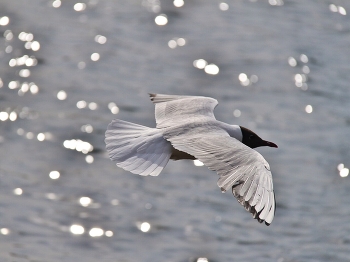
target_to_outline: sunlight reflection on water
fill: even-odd
[[[46,6],[34,0],[23,9],[14,1],[6,1],[6,7],[1,14],[0,60],[2,67],[0,74],[0,105],[2,200],[4,210],[0,232],[13,249],[2,252],[4,256],[24,255],[29,260],[55,260],[64,249],[68,260],[105,261],[102,255],[108,253],[119,261],[132,254],[136,260],[154,261],[166,254],[148,248],[155,245],[165,252],[170,261],[224,261],[230,261],[233,252],[241,262],[266,257],[276,261],[301,261],[316,255],[315,261],[337,261],[347,257],[346,218],[350,216],[347,199],[349,177],[348,130],[350,121],[347,104],[349,99],[347,65],[347,4],[306,2],[297,1],[294,6],[283,0],[209,2],[144,0],[136,2],[97,1],[72,2],[56,0],[46,1]],[[150,179],[126,173],[109,161],[103,142],[106,125],[115,117],[154,127],[153,107],[147,99],[147,92],[206,95],[216,98],[220,103],[216,111],[218,118],[232,123],[252,126],[267,139],[275,139],[283,145],[278,152],[265,150],[263,155],[271,163],[277,199],[276,220],[269,229],[258,227],[230,197],[221,195],[215,184],[215,175],[203,167],[203,162],[172,161],[158,178]],[[33,217],[40,217],[41,233],[32,222]],[[48,246],[41,258],[33,256],[42,250],[42,243]],[[307,248],[295,244],[308,242]],[[282,251],[292,249],[296,251],[288,254]],[[269,235],[268,243],[260,241]],[[31,246],[26,242],[30,235]],[[322,218],[314,220],[322,212]],[[288,19],[292,13],[295,19]]]

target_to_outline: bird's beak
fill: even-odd
[[[262,146],[266,146],[278,148],[278,146],[274,143],[267,141],[263,140],[263,142]]]

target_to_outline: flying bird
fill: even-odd
[[[275,209],[275,200],[272,176],[269,165],[262,155],[253,149],[261,146],[278,147],[273,143],[262,139],[252,131],[239,125],[232,125],[216,120],[213,111],[218,104],[216,99],[200,96],[188,96],[157,94],[149,94],[151,100],[155,105],[156,128],[151,128],[117,119],[113,120],[108,126],[105,136],[106,149],[111,160],[115,161],[117,166],[133,173],[145,176],[158,176],[170,160],[197,159],[202,162],[212,171],[216,171],[219,176],[217,184],[223,192],[230,189],[240,204],[244,206],[260,223],[264,222],[269,226],[274,217]]]

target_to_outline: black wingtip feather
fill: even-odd
[[[249,203],[249,201],[245,201],[243,197],[238,194],[236,194],[234,190],[236,186],[235,184],[232,188],[232,193],[236,198],[239,203],[243,206],[244,206],[245,209],[252,214],[253,218],[257,220],[260,223],[266,222],[264,223],[268,226],[271,224],[264,220],[259,218],[259,216],[263,210],[263,209],[259,212],[256,211],[255,206],[251,206]]]

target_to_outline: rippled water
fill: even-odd
[[[279,261],[350,261],[350,180],[348,176],[350,164],[350,70],[350,5],[348,1],[257,0],[227,1],[139,1],[86,0],[83,4],[73,1],[5,0],[0,3],[0,189],[0,261],[175,261]],[[276,217],[270,227],[257,223],[229,193],[222,194],[216,184],[217,175],[189,161],[170,162],[159,177],[139,177],[116,167],[107,157],[103,143],[106,126],[112,119],[117,118],[154,127],[154,108],[147,96],[148,92],[212,96],[220,101],[215,114],[222,121],[245,126],[254,130],[262,137],[279,145],[279,149],[263,148],[259,150],[269,162],[272,169],[277,202]]]

